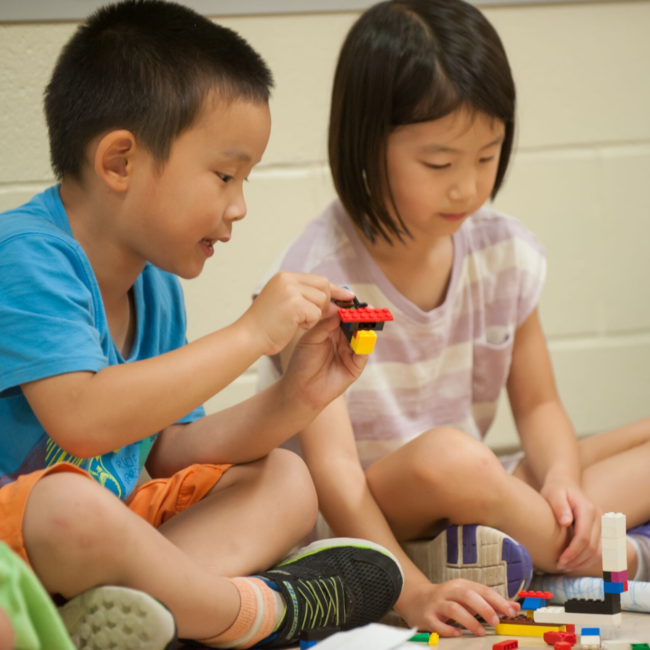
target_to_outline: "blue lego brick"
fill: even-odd
[[[624,592],[625,583],[617,582],[618,583],[612,582],[604,582],[604,593],[616,594],[620,594]]]
[[[526,597],[521,607],[522,610],[535,610],[545,606],[545,601],[539,598],[532,598]]]
[[[600,628],[582,628],[581,633],[581,635],[592,636],[600,636]]]

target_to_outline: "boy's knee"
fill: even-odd
[[[29,555],[43,553],[49,557],[68,557],[83,560],[100,560],[107,553],[114,552],[115,535],[119,535],[120,521],[126,512],[126,507],[116,497],[96,483],[79,475],[64,473],[59,473],[42,478],[34,487],[28,500],[23,523],[23,531],[26,549]]]
[[[296,453],[283,449],[275,449],[267,456],[267,461],[272,468],[279,487],[291,508],[292,512],[296,512],[296,518],[304,522],[305,534],[309,532],[315,523],[318,511],[318,501],[315,487],[310,473],[304,461]]]

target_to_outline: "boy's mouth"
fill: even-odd
[[[207,257],[211,257],[214,253],[214,242],[209,239],[202,239],[200,242],[200,246],[202,250]]]

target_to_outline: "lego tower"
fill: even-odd
[[[604,600],[578,599],[568,599],[563,607],[549,607],[537,609],[534,613],[534,622],[562,624],[566,623],[602,625],[621,625],[621,594],[628,590],[626,531],[626,522],[625,515],[618,513],[607,513],[602,516],[602,554],[604,578]]]

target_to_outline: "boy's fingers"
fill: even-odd
[[[355,296],[354,292],[329,282],[329,290],[331,299],[343,301],[349,301]]]
[[[427,621],[427,626],[430,632],[435,632],[444,637],[456,637],[461,636],[462,632],[457,628],[446,623],[434,616]]]

